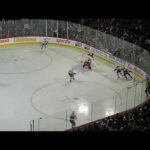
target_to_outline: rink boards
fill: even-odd
[[[96,58],[99,59],[104,62],[109,64],[113,66],[118,65],[122,65],[133,71],[133,72],[135,75],[136,76],[142,80],[145,80],[146,74],[143,70],[132,64],[128,62],[114,56],[112,56],[112,54],[108,52],[107,53],[107,49],[100,50],[83,43],[76,41],[61,38],[45,37],[16,37],[14,38],[1,39],[0,42],[0,46],[4,46],[11,45],[11,46],[21,44],[39,44],[46,38],[49,42],[49,44],[56,44],[61,46],[65,46],[75,48],[77,50],[81,50],[86,53],[92,52],[94,53]]]

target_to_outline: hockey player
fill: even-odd
[[[69,73],[70,78],[70,82],[72,82],[72,80],[75,80],[74,75],[76,75],[75,71],[74,73],[73,70],[69,70],[68,75]]]
[[[89,52],[88,56],[90,56],[94,61],[94,53],[90,54]]]
[[[90,58],[91,61],[95,59],[93,59],[94,57],[94,53],[90,54],[90,53],[86,55],[81,55],[84,56],[84,61],[83,59],[84,62],[89,60]]]
[[[132,74],[132,71],[131,71],[126,68],[123,69],[123,74],[127,81],[127,78],[128,80],[127,75],[132,79],[134,78],[130,75],[130,71]]]
[[[114,69],[114,73],[116,71],[118,78],[119,79],[120,78],[119,74],[123,76],[122,72],[120,71],[124,70],[120,68],[122,67],[118,66]]]
[[[46,48],[48,44],[48,40],[46,39],[44,39],[43,43],[42,41],[41,50],[44,46]]]
[[[88,61],[84,61],[83,67],[84,69],[87,65],[88,69],[92,70],[91,69],[91,59],[86,60]]]
[[[147,98],[150,93],[150,81],[148,80],[146,80],[146,87],[145,91]]]
[[[77,117],[74,111],[72,111],[72,114],[70,116],[70,122],[72,126],[72,129],[76,124],[75,119],[76,121]]]

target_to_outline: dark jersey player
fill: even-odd
[[[87,55],[91,57],[94,58],[94,53],[90,54],[90,53]]]
[[[73,111],[71,115],[70,116],[70,122],[72,125],[72,129],[76,124],[75,119],[76,121],[77,117],[74,111]]]
[[[118,75],[122,75],[123,76],[122,72],[123,68],[122,70],[120,66],[117,66],[114,70],[114,72],[116,72],[119,79],[121,77]]]
[[[145,91],[147,98],[149,96],[150,92],[150,81],[148,80],[146,80],[146,87]]]
[[[127,78],[128,80],[127,75],[132,79],[134,78],[130,75],[130,71],[132,74],[132,71],[131,71],[126,68],[123,69],[123,74],[127,81]]]

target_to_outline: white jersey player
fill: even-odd
[[[83,68],[87,67],[87,68],[91,70],[92,59],[93,60],[95,59],[93,57],[94,53],[90,54],[89,52],[89,54],[85,56],[83,63]]]
[[[68,73],[70,78],[70,82],[72,82],[72,80],[75,80],[74,75],[76,75],[76,74],[73,70],[69,70]]]
[[[41,50],[44,46],[46,48],[48,44],[48,40],[46,39],[45,38],[41,45]]]
[[[90,54],[89,52],[89,54],[85,56],[85,60],[83,61],[89,61],[90,60],[91,61],[95,59],[93,57],[94,53]]]

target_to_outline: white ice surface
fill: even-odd
[[[125,81],[125,79],[121,79],[117,80],[117,77],[113,70],[112,66],[99,61],[95,60],[92,71],[83,70],[81,66],[82,54],[79,50],[63,47],[49,45],[45,51],[40,49],[40,45],[20,45],[16,46],[1,47],[0,50],[0,131],[30,131],[29,121],[42,116],[45,124],[47,120],[43,116],[52,117],[56,120],[50,121],[52,130],[63,130],[65,127],[64,121],[66,113],[71,113],[72,110],[75,110],[78,116],[78,125],[90,121],[92,114],[92,120],[104,117],[115,113],[119,111],[123,111],[126,107],[127,95],[127,90],[125,90],[127,86],[133,85],[133,81]],[[129,97],[128,100],[128,108],[133,106],[133,103],[140,103],[141,98],[134,100],[135,96],[140,98],[143,95],[142,84],[138,83],[137,89],[130,88],[128,92]],[[72,83],[69,82],[68,70],[73,68],[77,74],[75,77],[77,79]],[[54,118],[59,118],[63,120],[62,128],[56,126],[61,126],[59,121]],[[48,127],[43,127],[42,130],[48,130]]]

